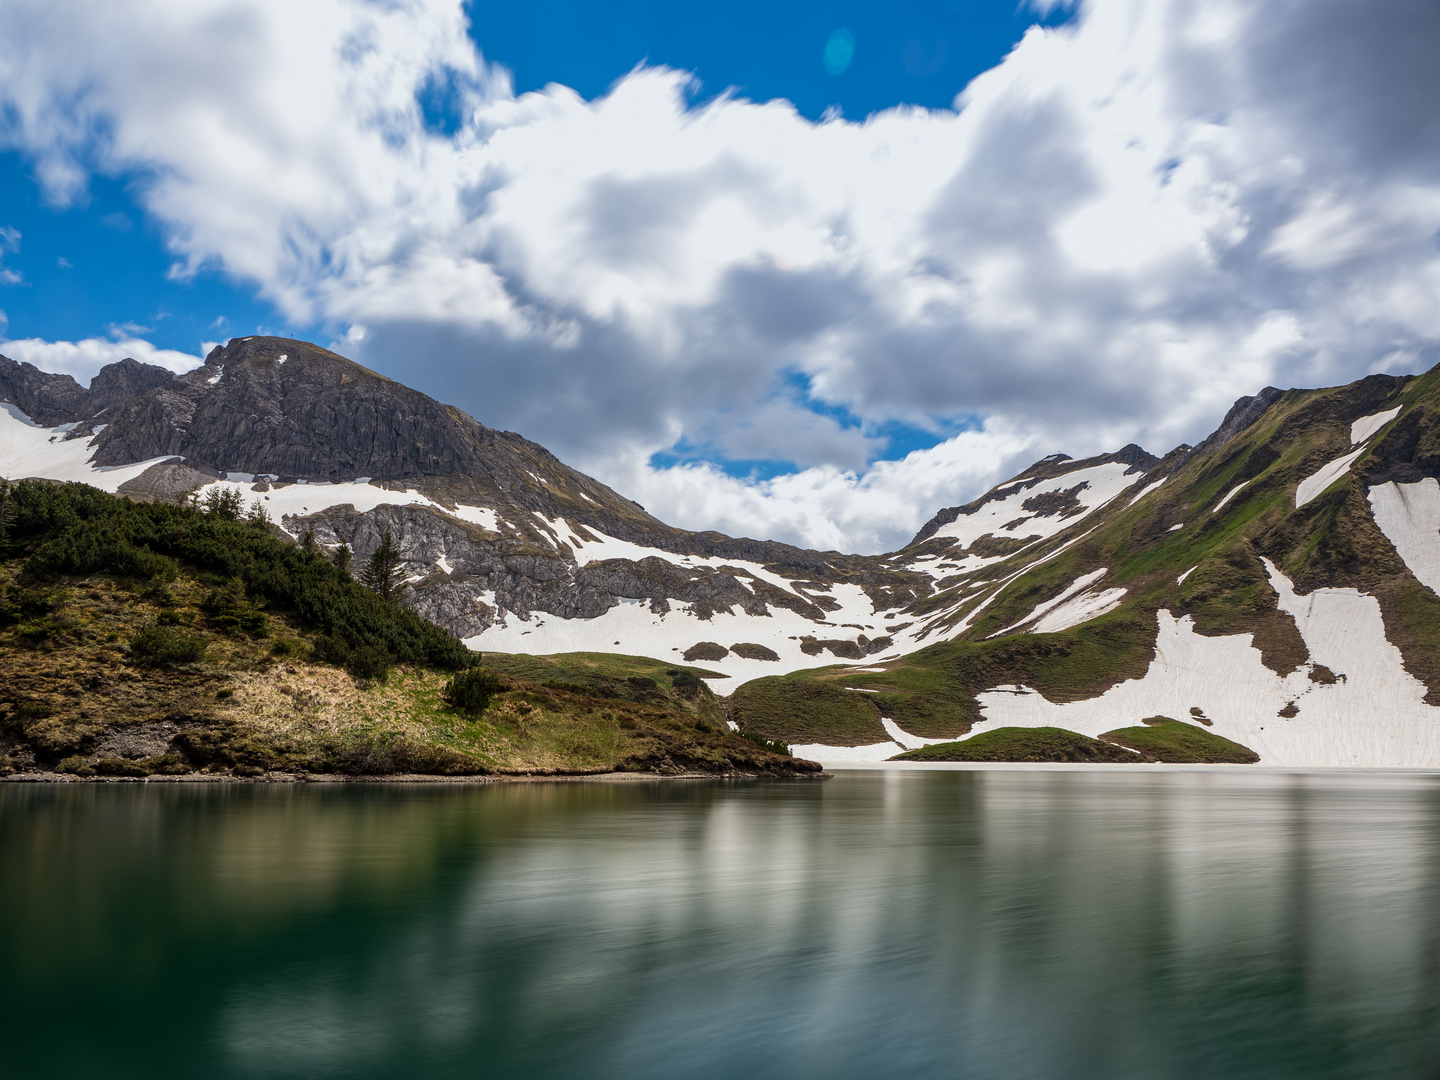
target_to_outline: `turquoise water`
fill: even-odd
[[[1440,780],[1427,777],[1050,771],[850,772],[822,782],[417,786],[0,786],[0,1074],[19,1077],[972,1077],[987,1080],[1430,1077],[1440,1049]]]

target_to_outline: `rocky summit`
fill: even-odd
[[[1155,456],[1136,446],[1081,461],[1053,454],[971,502],[940,510],[901,551],[866,557],[676,529],[517,434],[492,430],[465,414],[324,349],[290,339],[249,336],[213,350],[202,366],[180,376],[129,360],[105,368],[88,387],[0,357],[0,474],[83,482],[139,500],[170,500],[223,490],[264,508],[279,533],[368,558],[388,532],[400,547],[407,605],[488,654],[614,653],[704,663],[735,724],[818,759],[879,759],[909,751],[942,758],[982,733],[986,754],[1064,753],[1076,760],[1166,760],[1165,755],[1289,764],[1440,765],[1440,375],[1377,377],[1329,390],[1265,390],[1239,401],[1208,439]],[[1048,741],[1006,732],[1069,732]]]

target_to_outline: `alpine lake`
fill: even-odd
[[[835,769],[831,780],[309,785],[0,784],[0,1074],[12,1077],[430,1077],[741,1078],[957,1077],[981,1080],[1430,1079],[1440,1063],[1440,776],[1417,774],[1126,767]]]

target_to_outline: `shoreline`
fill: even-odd
[[[1201,772],[1233,774],[1304,774],[1327,773],[1353,775],[1372,773],[1382,775],[1408,775],[1440,777],[1440,767],[1403,765],[1300,765],[1216,763],[1108,762],[1012,762],[910,761],[855,762],[822,760],[818,762],[827,772],[850,771],[999,771],[1014,772],[1021,771],[1158,773]]]
[[[369,776],[336,774],[274,773],[251,777],[216,774],[153,775],[141,777],[78,776],[52,772],[30,771],[0,777],[0,783],[65,784],[394,784],[481,785],[554,782],[623,783],[712,780],[828,780],[831,774],[826,772],[779,775],[767,773],[719,773],[687,772],[668,774],[634,772],[485,774],[454,776],[427,774],[400,774]]]

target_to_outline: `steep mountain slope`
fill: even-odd
[[[1376,376],[1333,390],[1266,390],[1238,401],[1211,437],[1158,458],[1135,446],[1080,462],[1055,454],[968,504],[941,510],[901,551],[867,558],[675,529],[519,436],[500,432],[325,350],[286,339],[246,338],[214,351],[203,367],[178,378],[110,368],[90,388],[0,362],[0,390],[11,400],[0,420],[0,472],[82,480],[141,499],[227,488],[261,504],[292,538],[311,532],[322,547],[348,543],[363,560],[389,531],[401,546],[411,586],[406,602],[485,651],[628,653],[695,662],[732,681],[731,721],[817,757],[876,758],[1003,728],[1054,727],[1094,738],[1166,718],[1202,727],[1275,763],[1440,765],[1440,371],[1416,378]]]

